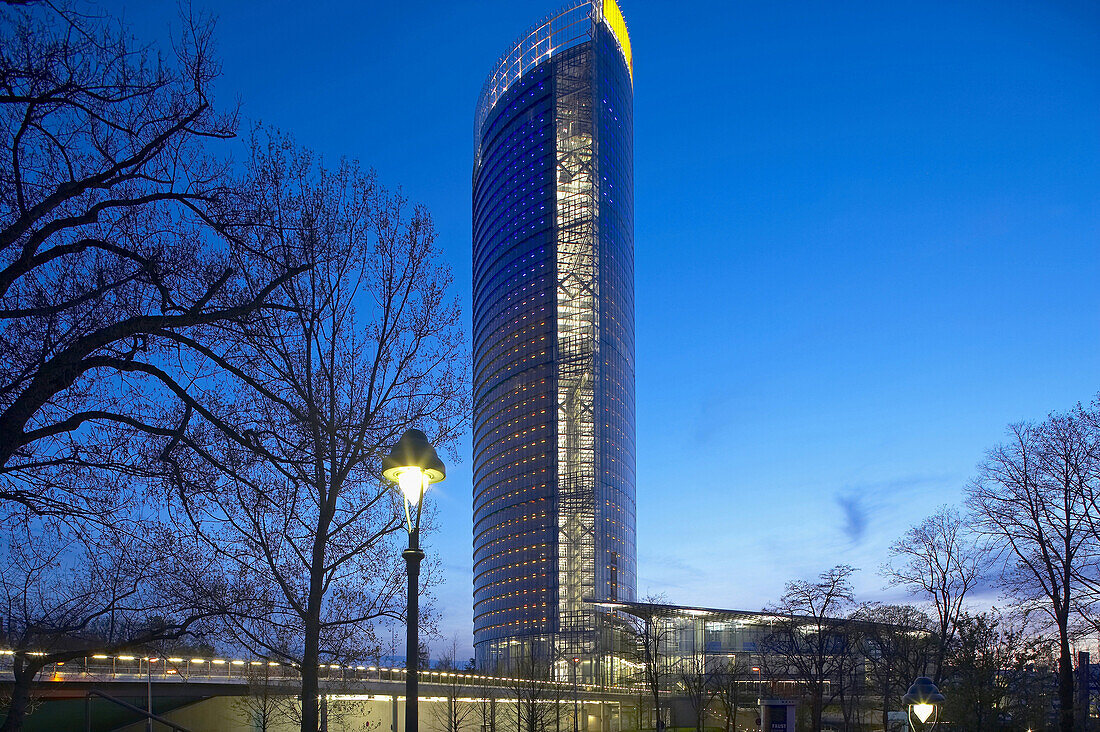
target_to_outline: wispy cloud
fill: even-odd
[[[705,579],[704,573],[700,568],[677,556],[641,551],[639,555],[639,565],[644,568],[641,573],[643,578],[650,583],[646,591],[651,591],[658,594],[673,589],[685,589]]]
[[[879,518],[885,515],[895,516],[905,498],[912,496],[928,486],[943,486],[956,480],[956,476],[923,474],[914,474],[889,479],[848,485],[832,491],[834,502],[840,510],[840,532],[849,546],[858,546],[869,538],[869,528],[880,522]]]
[[[838,495],[833,498],[841,509],[844,520],[842,530],[852,544],[859,544],[864,538],[869,517],[867,508],[864,504],[861,496],[849,493],[844,495]]]

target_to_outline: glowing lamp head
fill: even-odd
[[[397,484],[410,504],[418,503],[423,490],[431,483],[442,481],[445,477],[445,466],[423,432],[416,429],[408,429],[391,451],[383,460],[383,477]]]
[[[405,499],[404,507],[407,527],[410,534],[410,549],[416,544],[414,538],[419,533],[422,496],[429,484],[443,480],[445,476],[445,467],[424,433],[416,429],[408,429],[389,453],[383,460],[383,477],[397,484]]]
[[[903,703],[908,707],[910,715],[915,717],[923,724],[927,723],[929,719],[933,719],[933,726],[935,726],[935,720],[934,716],[938,705],[946,699],[929,677],[918,677],[909,688],[908,692],[903,697]]]
[[[397,475],[397,482],[400,489],[405,498],[410,504],[416,506],[427,487],[428,483],[427,475],[419,467],[411,466],[403,469]]]

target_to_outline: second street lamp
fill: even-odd
[[[929,677],[917,677],[903,697],[903,702],[906,706],[909,725],[916,732],[918,722],[923,730],[931,718],[929,730],[935,727],[938,720],[939,705],[946,699]]]
[[[408,580],[406,667],[406,709],[405,732],[418,732],[418,681],[419,659],[418,626],[418,587],[420,563],[424,556],[419,544],[419,532],[424,493],[428,485],[445,479],[445,467],[423,431],[409,428],[383,460],[383,477],[397,484],[403,494],[407,528],[409,536],[409,547],[401,554],[407,563]]]

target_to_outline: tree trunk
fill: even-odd
[[[301,720],[301,732],[317,732],[319,721],[318,711],[319,673],[318,665],[319,661],[319,645],[320,625],[319,618],[306,618],[305,626],[303,659],[301,671],[302,695]]]
[[[332,506],[340,488],[335,485],[330,485],[326,479],[322,460],[318,456],[316,469],[316,488],[319,495],[326,495],[329,499],[323,503],[317,519],[316,533],[313,538],[312,561],[309,567],[309,578],[310,586],[305,610],[303,666],[301,670],[302,684],[302,699],[301,732],[319,732],[319,660],[321,625],[321,613],[324,596],[325,551],[328,543],[328,533],[333,513]],[[316,438],[314,443],[317,456],[324,455],[324,441]],[[318,423],[314,414],[314,428]]]
[[[0,732],[17,732],[22,730],[24,721],[30,706],[31,694],[35,679],[42,667],[38,665],[27,664],[24,656],[17,655],[13,666],[14,681],[7,715],[3,724],[0,728]]]
[[[933,676],[933,682],[938,687],[942,684],[943,678],[943,669],[947,651],[947,629],[945,623],[940,625],[937,641],[937,646],[935,660],[935,668]]]
[[[1058,690],[1061,707],[1059,729],[1063,732],[1074,732],[1074,683],[1071,653],[1068,638],[1068,630],[1065,624],[1060,624],[1059,632],[1060,638],[1059,679]]]

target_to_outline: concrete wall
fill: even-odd
[[[258,707],[255,697],[214,697],[179,708],[162,716],[197,732],[256,732],[261,729],[252,719]],[[330,699],[328,703],[328,732],[404,732],[404,703],[386,697],[366,699]],[[584,704],[580,721],[580,729],[589,732],[622,732],[618,704]],[[446,731],[446,707],[444,701],[422,700],[420,704],[420,729],[424,732]],[[500,700],[497,704],[497,732],[511,732],[515,726],[515,704]],[[462,728],[468,732],[481,732],[481,714],[475,709],[466,719]],[[572,732],[571,703],[562,707],[562,732]],[[285,721],[269,727],[268,732],[297,732],[298,728],[292,721]],[[145,732],[145,721],[118,728],[112,732]],[[158,723],[154,728],[159,731],[165,728]]]
[[[166,713],[164,717],[180,724],[195,732],[255,732],[262,729],[256,716],[259,711],[256,700],[249,697],[223,697],[210,698]],[[328,732],[390,732],[393,716],[393,702],[389,699],[352,700],[333,700],[328,703]],[[284,718],[269,726],[267,732],[296,732],[299,728],[293,720],[286,720],[286,708],[280,708],[281,713],[271,716]],[[430,714],[430,702],[424,702],[421,711],[422,727],[426,727],[435,720]],[[114,732],[145,732],[147,724],[143,721],[120,728]],[[155,724],[154,730],[165,730],[163,725]],[[404,724],[399,704],[399,724]],[[279,700],[287,704],[298,704],[291,700]]]

